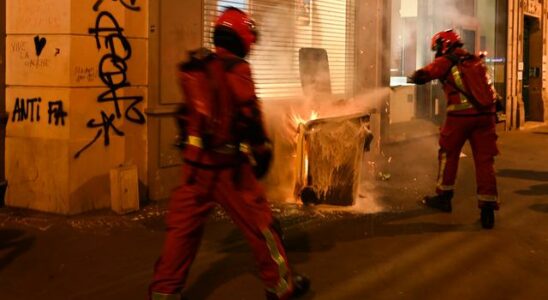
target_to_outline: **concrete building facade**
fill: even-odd
[[[5,198],[6,205],[64,214],[73,214],[110,206],[110,170],[126,164],[135,164],[141,173],[140,180],[146,187],[146,120],[145,113],[148,88],[147,70],[148,52],[148,1],[124,1],[18,0],[6,2],[6,30],[5,48],[6,52],[5,105],[8,112],[5,145],[5,170],[9,186]]]
[[[506,83],[506,93],[507,113],[510,119],[507,125],[508,129],[516,129],[530,125],[548,122],[548,46],[546,42],[548,31],[547,21],[548,17],[548,2],[540,0],[522,0],[520,1],[508,1],[508,59],[506,65],[507,70]]]
[[[417,0],[413,1],[349,0],[184,0],[2,0],[3,31],[2,64],[0,114],[4,109],[10,114],[1,121],[6,122],[4,168],[8,186],[5,196],[6,205],[69,215],[111,206],[111,172],[132,166],[136,171],[140,200],[164,200],[178,183],[181,162],[178,151],[173,145],[177,131],[171,115],[183,99],[174,79],[175,64],[185,59],[187,50],[210,45],[211,25],[216,13],[225,6],[233,5],[248,11],[258,19],[264,38],[250,58],[267,119],[271,125],[278,153],[284,153],[286,131],[281,116],[300,109],[309,98],[303,97],[299,72],[299,49],[310,47],[326,49],[329,59],[331,101],[353,98],[366,104],[359,106],[373,113],[372,129],[387,141],[401,128],[411,128],[414,122],[440,123],[444,111],[439,86],[434,84],[419,88],[403,84],[401,80],[407,73],[431,60],[428,44],[432,33],[450,27],[458,28],[475,52],[487,51],[488,64],[495,74],[497,87],[505,100],[509,118],[505,129],[519,129],[531,122],[545,122],[548,105],[546,60],[548,48],[546,43],[548,7],[543,1]],[[280,189],[292,189],[282,178],[291,177],[286,157],[277,156],[267,183]],[[446,16],[448,4],[457,9],[452,19]]]

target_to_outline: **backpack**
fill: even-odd
[[[455,65],[458,69],[462,83],[462,84],[449,82],[444,79],[443,82],[449,84],[454,88],[464,95],[475,108],[481,111],[489,110],[495,105],[497,98],[497,94],[494,88],[487,70],[487,68],[481,58],[475,55],[470,54],[460,57],[453,54],[449,54],[445,56],[454,63],[449,72],[451,74],[451,70]]]
[[[206,151],[215,149],[231,142],[233,135],[235,108],[235,101],[227,82],[226,73],[240,61],[220,59],[214,52],[205,48],[191,51],[189,61],[179,64],[178,76],[186,101],[178,110],[175,116],[183,139],[188,139],[188,126],[198,126],[192,131],[197,131],[201,142],[201,147]]]

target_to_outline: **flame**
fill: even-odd
[[[309,163],[308,159],[308,155],[305,155],[304,160],[304,178],[306,182],[306,178],[308,177]]]
[[[307,123],[309,121],[318,119],[319,115],[319,113],[313,110],[312,112],[311,110],[310,116],[307,118],[306,119],[297,114],[292,114],[291,119],[296,126],[298,127],[298,125]]]

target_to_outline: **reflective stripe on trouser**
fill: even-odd
[[[438,165],[439,163],[438,179],[436,187],[436,190],[438,194],[445,192],[454,190],[454,186],[456,178],[457,173],[460,154],[462,148],[462,144],[460,147],[456,147],[452,149],[442,146],[440,148],[438,155]],[[445,144],[445,138],[442,136],[440,139],[440,145]]]
[[[440,193],[444,191],[451,191],[454,189],[454,185],[444,185],[444,178],[448,177],[443,175],[446,173],[447,159],[447,153],[443,151],[440,148],[438,160],[439,160],[437,183],[436,190],[437,188],[438,193]]]
[[[477,195],[478,203],[478,207],[480,208],[488,206],[498,210],[500,202],[499,204],[498,197],[495,195]]]
[[[267,290],[275,294],[280,298],[288,294],[290,287],[289,282],[289,271],[286,259],[282,254],[283,250],[279,248],[280,243],[275,237],[273,231],[267,228],[263,230],[263,232],[271,257],[276,263],[278,267],[279,280],[275,287],[267,287]]]
[[[167,232],[162,255],[156,264],[153,280],[150,287],[151,293],[168,294],[179,294],[185,284],[190,266],[196,255],[202,235],[204,225],[210,212],[216,203],[220,204],[238,227],[243,233],[251,248],[259,267],[260,275],[267,289],[271,289],[283,294],[284,284],[291,276],[286,257],[280,238],[275,231],[271,229],[273,220],[271,211],[262,187],[254,176],[250,164],[243,164],[240,169],[238,185],[234,184],[234,169],[212,170],[195,169],[195,184],[186,184],[186,179],[189,175],[191,168],[187,165],[183,166],[183,185],[174,191],[170,199],[166,218]]]
[[[494,158],[498,151],[496,145],[497,138],[495,129],[494,116],[484,115],[481,116],[460,117],[448,116],[443,126],[440,134],[439,167],[439,175],[437,187],[437,193],[453,189],[455,183],[461,151],[466,140],[469,140],[472,149],[475,167],[476,177],[477,195],[488,196],[483,198],[496,199],[497,191],[494,167]]]
[[[170,294],[156,293],[152,293],[151,298],[151,300],[181,300],[181,298],[180,294]]]

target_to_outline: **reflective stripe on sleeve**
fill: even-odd
[[[178,294],[166,294],[154,292],[152,294],[152,300],[180,300],[181,298],[182,297]]]

